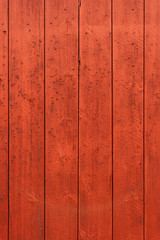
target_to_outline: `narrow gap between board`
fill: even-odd
[[[111,132],[111,146],[112,150],[111,148],[112,154],[112,240],[113,240],[114,236],[113,235],[113,213],[114,197],[114,193],[113,189],[114,191],[113,184],[113,156],[114,155],[113,152],[114,152],[113,149],[113,0],[111,0],[111,129],[112,127]]]
[[[78,0],[78,155],[77,172],[77,240],[79,240],[79,222],[80,208],[79,203],[80,205],[79,196],[79,190],[80,192],[79,187],[80,189],[79,182],[80,173],[79,164],[80,164],[79,159],[80,148],[79,143],[79,110],[80,98],[79,100],[80,96],[80,14],[81,0]]]
[[[143,240],[145,240],[145,0],[143,0]]]
[[[10,124],[9,117],[9,103],[10,105],[9,98],[10,100],[9,95],[9,0],[8,1],[8,13],[7,11],[8,17],[8,240],[9,240],[9,214],[10,216],[9,211],[10,211],[9,204],[9,135],[10,129],[9,122]]]
[[[45,155],[46,157],[46,151],[45,153],[46,147],[46,140],[45,142],[46,133],[45,128],[46,124],[45,107],[46,101],[45,96],[46,98],[45,85],[46,87],[45,82],[45,0],[44,1],[44,240],[45,240],[45,232],[46,228],[45,230],[46,226],[45,227],[46,223],[45,225],[46,221],[45,222],[46,215],[46,159]]]

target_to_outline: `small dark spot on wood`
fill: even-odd
[[[3,200],[4,196],[3,198],[3,195],[0,195],[0,200]]]

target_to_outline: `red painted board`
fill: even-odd
[[[78,1],[70,0],[46,0],[45,13],[45,60],[45,78],[46,90],[45,107],[46,111],[45,120],[46,126],[45,133],[46,145],[45,150],[46,154],[45,189],[46,197],[45,195],[46,226],[45,230],[46,234],[46,240],[54,239],[55,240],[73,240],[77,239],[77,184],[78,178],[77,174],[78,162]]]
[[[130,239],[139,240],[143,240],[143,0],[139,0],[129,1],[113,0],[113,240],[119,240]]]
[[[8,1],[4,0],[0,0],[0,217],[0,239],[5,240],[7,240],[8,232]]]
[[[79,173],[79,239],[84,240],[88,239],[99,240],[105,239],[110,240],[112,239],[112,125],[112,115],[111,110],[112,106],[111,87],[111,1],[101,0],[94,1],[86,0],[82,0],[80,10],[80,66],[79,89]]]
[[[40,240],[44,239],[44,2],[41,0],[15,0],[10,2],[9,9],[9,28],[10,32],[9,45],[9,109],[10,115],[9,130],[9,205],[10,209],[9,226],[9,240],[32,240]]]
[[[160,207],[159,209],[160,201],[160,141],[160,78],[160,61],[159,57],[160,49],[160,16],[159,12],[160,6],[160,2],[155,0],[151,1],[146,0],[145,13],[145,240],[156,240],[160,239]]]

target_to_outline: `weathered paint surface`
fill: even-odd
[[[77,178],[78,155],[78,67],[77,69],[78,61],[78,3],[74,0],[46,0],[46,13],[45,34],[46,38],[45,43],[45,56],[46,60],[45,67],[45,90],[46,99],[45,103],[46,115],[46,128],[45,132],[46,142],[46,150],[45,154],[46,158],[46,180],[46,191],[46,204],[45,208],[46,212],[46,240],[54,239],[61,240],[61,239],[70,240],[76,239],[77,233]]]
[[[128,1],[114,0],[113,3],[113,80],[113,239],[116,240],[128,239],[141,240],[143,239],[143,0]]]
[[[44,240],[44,2],[40,0],[17,0],[10,1],[9,10],[9,96],[9,181],[9,238],[19,240],[24,239],[28,240],[35,239]]]
[[[8,234],[8,1],[6,0],[0,0],[0,217],[0,239],[2,239],[7,240]]]
[[[159,101],[160,89],[159,79],[160,75],[160,63],[159,59],[160,43],[160,18],[159,13],[160,3],[156,0],[92,0],[0,0],[0,240],[98,240],[160,240],[159,203],[159,195],[160,177],[159,169],[160,107]]]
[[[160,118],[160,60],[159,56],[160,50],[160,16],[159,14],[160,2],[155,0],[151,1],[146,0],[145,35],[145,84],[146,88],[145,97],[145,240],[158,240],[160,237],[160,207],[160,190],[159,192],[160,184],[160,122],[159,120]]]
[[[98,240],[103,239],[112,240],[112,137],[111,133],[112,125],[111,101],[112,103],[111,92],[111,1],[102,0],[94,1],[87,0],[82,2],[80,10],[80,56],[79,103],[79,115],[80,119],[79,126],[79,195],[79,239],[83,240],[88,239]]]

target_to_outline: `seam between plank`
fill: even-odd
[[[79,155],[80,151],[79,136],[79,112],[80,98],[79,100],[80,96],[80,14],[81,0],[78,0],[78,155],[77,172],[77,240],[79,240],[79,223],[80,209],[79,202],[80,204],[79,197],[79,190],[80,192],[79,187],[80,189],[79,182],[80,172],[80,168],[79,164],[80,166]]]
[[[9,113],[10,115],[9,108],[9,103],[10,105],[9,96],[9,89],[10,91],[9,86],[9,0],[8,1],[8,8],[7,12],[8,16],[8,97],[7,95],[8,99],[8,240],[9,240],[9,210],[10,212],[9,203],[9,157],[10,159],[9,150],[9,135],[10,129],[9,122],[10,124],[9,117]]]
[[[113,240],[114,236],[113,231],[113,215],[114,207],[113,209],[114,201],[114,195],[113,178],[113,165],[114,167],[113,161],[113,157],[114,153],[113,148],[113,0],[111,0],[111,129],[112,127],[111,132],[111,143],[112,147],[111,145],[112,157],[112,240]]]
[[[46,228],[45,228],[46,223],[45,219],[46,221],[46,151],[45,153],[46,147],[46,140],[45,142],[46,132],[45,128],[46,124],[46,118],[45,114],[46,110],[45,112],[46,108],[45,110],[46,98],[45,100],[46,95],[45,86],[46,88],[45,81],[45,0],[44,1],[44,240],[45,240],[45,232]]]
[[[143,0],[143,240],[145,240],[145,0]]]

